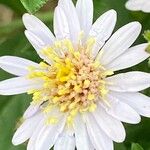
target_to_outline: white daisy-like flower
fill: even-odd
[[[0,95],[11,95],[24,93],[33,94],[33,100],[23,116],[24,120],[22,124],[16,132],[12,140],[14,145],[20,144],[28,140],[27,150],[48,150],[54,146],[54,150],[75,150],[75,146],[79,150],[113,150],[113,141],[122,143],[125,139],[125,130],[121,122],[135,124],[141,121],[140,115],[150,117],[150,98],[140,93],[140,91],[150,87],[150,74],[142,72],[136,71],[114,75],[114,72],[123,69],[136,65],[149,57],[149,55],[145,50],[148,44],[142,44],[129,48],[134,42],[140,33],[141,29],[140,23],[136,22],[129,23],[118,30],[111,36],[117,20],[116,12],[113,9],[105,13],[92,25],[93,19],[93,4],[92,0],[78,0],[75,8],[71,0],[60,0],[54,14],[54,30],[55,36],[39,19],[32,15],[26,13],[23,17],[23,21],[26,28],[25,34],[43,61],[39,64],[22,58],[7,56],[0,57],[0,67],[8,72],[19,77],[17,77],[0,82]]]
[[[133,11],[144,11],[142,12],[150,13],[150,1],[148,0],[128,0],[126,3],[126,8]]]

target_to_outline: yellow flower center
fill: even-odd
[[[68,114],[68,123],[72,122],[77,113],[83,113],[88,111],[91,112],[95,110],[97,106],[97,102],[100,97],[104,98],[108,91],[106,87],[105,79],[107,75],[110,75],[114,72],[107,71],[96,61],[92,58],[91,53],[92,47],[93,49],[94,39],[89,39],[87,43],[83,46],[79,44],[75,49],[70,40],[65,40],[57,42],[51,47],[49,47],[41,51],[41,54],[46,56],[51,61],[51,65],[41,61],[39,68],[30,67],[30,73],[28,77],[31,79],[39,78],[44,81],[43,88],[38,90],[34,90],[29,91],[29,94],[33,94],[33,103],[39,103],[41,104],[45,102],[47,104],[43,109],[44,113],[48,113],[54,108],[59,108],[60,112]],[[57,123],[57,118],[53,117],[49,119],[49,123]]]

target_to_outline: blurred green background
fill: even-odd
[[[24,35],[24,27],[21,18],[23,13],[27,12],[19,0],[0,0],[0,56],[7,55],[12,55],[19,56],[33,60],[37,62],[40,61],[36,53],[30,44],[27,40]],[[26,150],[26,143],[20,146],[13,146],[11,143],[12,136],[23,113],[30,103],[31,97],[25,94],[14,96],[0,96],[0,150]],[[150,29],[150,14],[145,14],[141,12],[132,12],[125,9],[125,4],[126,0],[94,0],[95,10],[94,15],[94,19],[98,18],[102,13],[110,9],[115,9],[118,13],[118,21],[115,30],[131,21],[139,21],[143,27],[143,31],[138,39],[135,44],[141,43],[145,41],[142,34],[145,30]],[[137,125],[132,125],[124,124],[126,129],[127,135],[126,141],[121,144],[115,144],[115,150],[143,150],[137,145],[133,144],[131,149],[131,143],[138,143],[142,146],[144,150],[150,150],[150,119],[142,118],[142,122]],[[53,10],[57,4],[57,0],[50,0],[34,15],[36,15],[49,26],[52,31],[53,19]],[[130,69],[131,70],[138,70],[142,71],[149,72],[150,68],[148,66],[148,59],[146,61]],[[0,71],[0,80],[7,79],[13,76],[1,70]],[[143,91],[145,94],[150,96],[150,89]]]

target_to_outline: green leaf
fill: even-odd
[[[149,53],[150,53],[150,44],[149,44],[146,49],[145,51]]]
[[[148,31],[145,31],[143,35],[145,39],[149,42],[150,42],[150,30],[146,30]]]
[[[148,62],[148,63],[150,67],[150,58]]]
[[[150,30],[146,30],[148,31],[145,31],[143,35],[144,37],[148,42],[149,43],[150,43]],[[147,46],[146,51],[146,52],[150,53],[150,44]]]
[[[13,133],[14,135],[15,131],[20,124],[20,120],[22,116],[22,115],[29,104],[29,101],[30,97],[26,95],[20,95],[18,96],[12,96],[7,97],[1,96],[1,100],[0,103],[5,102],[5,104],[4,105],[0,105],[0,140],[0,149],[3,150],[26,150],[25,145],[15,146],[17,147],[13,146],[12,142]]]
[[[23,5],[29,13],[34,13],[40,9],[42,6],[43,8],[44,3],[45,5],[48,0],[20,0]]]
[[[132,143],[131,150],[144,150],[140,145],[136,143]]]

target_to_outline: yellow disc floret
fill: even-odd
[[[39,63],[39,68],[30,67],[30,72],[28,78],[32,79],[39,78],[44,81],[43,88],[38,90],[34,90],[29,91],[29,94],[33,94],[33,103],[40,103],[40,104],[45,102],[46,104],[43,111],[46,113],[50,112],[53,107],[59,108],[60,112],[67,113],[68,115],[68,123],[72,122],[77,113],[82,113],[87,111],[92,112],[96,109],[97,105],[97,101],[100,96],[104,98],[108,91],[106,88],[105,77],[114,73],[110,71],[105,71],[105,69],[96,61],[91,57],[91,50],[95,41],[91,38],[84,46],[78,45],[75,49],[70,40],[65,40],[57,42],[51,47],[49,47],[41,51],[41,54],[45,55],[49,59],[52,61],[51,65],[44,62]],[[47,122],[53,123],[57,123],[57,118],[50,118]]]

